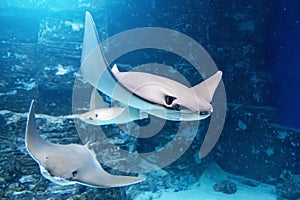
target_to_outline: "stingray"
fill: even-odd
[[[98,34],[94,22],[90,13],[86,12],[85,26],[82,53],[81,66],[79,73],[87,82],[105,94],[118,101],[129,106],[143,111],[163,119],[178,121],[187,121],[200,120],[208,117],[213,110],[210,103],[213,97],[215,91],[222,77],[222,72],[219,71],[209,78],[201,83],[189,88],[173,80],[147,73],[137,72],[119,72],[116,66],[110,68],[106,60],[101,43],[99,41]]]
[[[115,64],[112,69],[113,74],[120,83],[130,91],[138,96],[154,103],[159,104],[168,108],[180,111],[182,109],[186,109],[192,111],[205,117],[211,113],[213,109],[210,103],[212,100],[213,95],[220,81],[223,73],[219,71],[212,76],[207,79],[203,82],[193,87],[189,88],[184,85],[173,80],[162,76],[158,76],[150,73],[129,71],[130,72],[120,72],[116,64]]]
[[[62,185],[68,185],[77,183],[80,184],[93,187],[116,187],[134,184],[145,180],[141,177],[125,176],[112,175],[105,171],[97,160],[94,152],[89,147],[89,142],[85,145],[73,144],[64,145],[54,144],[44,140],[40,135],[37,129],[35,119],[34,104],[34,100],[32,100],[27,121],[25,137],[25,142],[26,148],[31,157],[39,164],[40,171],[43,176],[53,182]]]
[[[118,124],[122,124],[137,120],[148,118],[148,114],[141,111],[135,108],[131,107],[103,107],[105,106],[105,102],[104,102],[99,94],[96,89],[94,89],[91,96],[90,103],[90,111],[80,114],[73,115],[74,118],[78,118],[84,122],[89,124],[96,125]]]

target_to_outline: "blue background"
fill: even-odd
[[[300,54],[300,2],[291,0],[287,1],[282,1],[278,0],[273,3],[272,21],[270,22],[269,39],[268,66],[270,73],[273,73],[273,83],[270,94],[270,100],[271,104],[278,109],[278,116],[280,124],[293,127],[300,128]]]

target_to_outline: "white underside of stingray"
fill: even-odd
[[[222,72],[219,71],[208,79],[193,87],[189,88],[173,80],[147,73],[137,72],[120,72],[115,65],[111,70],[107,63],[100,43],[95,25],[91,15],[87,12],[86,14],[84,35],[80,73],[83,78],[93,86],[105,94],[118,101],[124,104],[150,114],[164,119],[178,121],[187,121],[200,120],[208,117],[213,110],[210,103],[222,76]]]
[[[109,174],[103,169],[98,161],[94,152],[88,148],[89,144],[83,145],[75,144],[63,145],[50,143],[41,138],[36,126],[35,120],[34,101],[32,101],[30,108],[26,127],[25,140],[26,149],[31,156],[39,165],[40,171],[43,176],[53,182],[62,185],[68,185],[76,183],[93,187],[115,187],[124,186],[140,182],[145,179],[141,177],[125,176],[118,176]]]

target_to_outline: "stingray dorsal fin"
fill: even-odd
[[[195,91],[196,96],[200,96],[206,100],[207,102],[211,102],[215,92],[216,88],[217,88],[222,77],[222,71],[218,71],[213,75],[202,82],[198,84],[191,88]]]
[[[105,107],[105,103],[103,99],[98,92],[96,88],[94,88],[91,95],[90,102],[90,106],[89,110],[92,111],[93,111],[97,109]]]

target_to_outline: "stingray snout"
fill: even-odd
[[[207,111],[201,111],[196,114],[198,114],[202,116],[206,115],[210,115],[213,111],[211,110]]]
[[[212,105],[208,103],[208,105],[207,103],[204,107],[202,103],[202,105],[199,105],[199,108],[197,112],[196,110],[196,114],[203,116],[209,116],[213,111],[213,107]]]
[[[213,106],[209,103],[207,102],[203,99],[196,99],[196,105],[198,106],[194,106],[198,108],[194,109],[196,108],[192,109],[196,112],[195,113],[202,116],[203,114],[203,116],[206,115],[210,115],[213,111]]]

